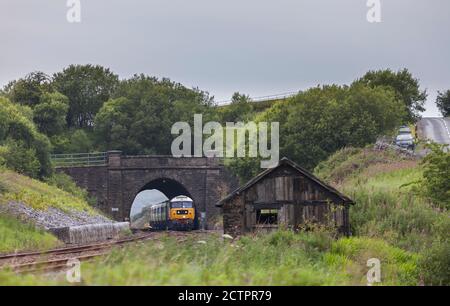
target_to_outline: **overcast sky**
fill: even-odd
[[[213,94],[217,101],[228,100],[236,90],[254,97],[300,90],[319,84],[332,83],[345,84],[364,74],[369,69],[391,68],[396,69],[406,67],[420,80],[423,87],[429,90],[426,116],[438,116],[434,103],[437,90],[450,89],[450,0],[382,0],[382,23],[370,23],[366,19],[366,0],[127,0],[81,0],[81,23],[68,23],[66,17],[66,0],[0,0],[0,86],[32,71],[39,70],[51,74],[70,64],[99,64],[110,68],[123,79],[140,72],[159,77],[168,77],[189,87],[196,86]]]

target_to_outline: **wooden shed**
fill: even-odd
[[[276,167],[268,169],[258,175],[220,201],[215,205],[222,208],[224,232],[233,236],[237,236],[254,231],[264,231],[276,229],[281,225],[294,229],[306,228],[315,224],[332,225],[338,232],[349,235],[350,231],[349,216],[349,206],[355,203],[350,199],[322,181],[287,158],[283,158]]]

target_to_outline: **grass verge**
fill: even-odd
[[[418,285],[417,256],[378,240],[367,238],[345,238],[335,241],[325,233],[305,233],[297,234],[287,231],[280,231],[265,235],[247,236],[232,242],[215,235],[200,241],[194,237],[188,239],[181,244],[173,237],[165,237],[156,242],[144,243],[113,251],[109,256],[94,263],[82,263],[82,285],[366,285],[367,259],[373,257],[380,258],[382,265],[382,285]],[[37,276],[31,279],[11,276],[9,284],[54,284],[55,280]],[[56,283],[62,285],[68,284],[62,276]]]
[[[26,250],[40,250],[52,248],[58,245],[59,241],[52,235],[42,230],[37,229],[32,225],[21,222],[14,218],[3,215],[0,215],[0,253],[9,253]]]

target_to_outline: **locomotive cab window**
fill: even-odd
[[[180,202],[172,202],[171,204],[172,208],[192,208],[192,202],[186,201],[187,202],[183,202],[179,201]]]
[[[257,222],[255,223],[260,224],[277,224],[278,222],[278,209],[258,209],[256,213]]]

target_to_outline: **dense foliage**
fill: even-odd
[[[6,85],[3,91],[4,91],[6,95],[12,102],[31,107],[33,107],[39,104],[41,100],[42,95],[47,92],[52,92],[53,90],[50,77],[44,73],[39,71],[37,72],[33,72],[22,78],[11,82]]]
[[[100,66],[84,65],[72,65],[60,72],[55,74],[53,78],[53,85],[56,90],[67,96],[70,102],[67,118],[68,127],[75,127],[80,128],[92,126],[96,114],[102,106],[112,95],[118,83],[118,76],[113,73],[108,69]]]
[[[389,132],[401,123],[406,111],[402,101],[398,100],[395,94],[391,89],[380,87],[371,88],[358,83],[349,87],[336,85],[316,87],[300,93],[290,100],[277,103],[257,117],[257,121],[280,122],[280,156],[286,156],[308,169],[313,169],[320,161],[324,160],[336,151],[347,146],[361,147],[370,143],[374,143],[377,137]],[[230,167],[241,177],[245,179],[257,172],[258,163],[253,159],[240,159],[231,162]]]
[[[251,103],[250,96],[240,94],[239,92],[234,93],[230,104],[225,107],[218,108],[218,112],[221,123],[232,122],[237,122],[241,121],[246,122],[251,120],[254,115],[253,110],[254,106]]]
[[[6,166],[19,172],[34,177],[44,177],[50,175],[52,171],[50,160],[50,153],[51,147],[48,138],[43,134],[39,133],[33,122],[31,121],[27,112],[22,107],[10,102],[7,98],[0,97],[0,162]]]
[[[436,101],[437,106],[440,111],[444,117],[449,117],[450,115],[450,90],[448,90],[444,92],[439,92]]]
[[[167,79],[158,80],[144,75],[137,75],[132,78],[121,82],[113,98],[104,104],[95,118],[95,134],[97,143],[102,150],[117,149],[129,154],[169,154],[172,140],[171,127],[175,122],[184,121],[193,124],[194,114],[203,114],[207,121],[210,112],[211,100],[207,94],[198,90],[188,89],[180,84],[174,83]]]
[[[21,79],[9,83],[2,92],[13,102],[22,105],[22,114],[27,112],[40,131],[50,138],[53,153],[78,153],[112,149],[121,150],[128,154],[169,154],[172,140],[171,127],[176,121],[185,121],[192,124],[194,114],[203,114],[203,122],[212,120],[222,122],[275,121],[280,122],[280,146],[281,156],[288,156],[303,166],[310,169],[339,149],[348,146],[361,147],[374,141],[376,137],[387,132],[405,121],[414,119],[422,109],[427,93],[421,90],[417,79],[406,69],[395,72],[390,70],[370,71],[350,86],[321,86],[301,92],[291,99],[263,105],[253,103],[247,95],[234,93],[231,105],[217,107],[207,93],[197,89],[190,89],[167,79],[159,79],[141,74],[122,81],[108,68],[92,65],[72,65],[50,77],[41,72],[33,72]],[[259,161],[254,159],[232,161],[231,166],[243,179],[258,172]]]
[[[420,190],[424,192],[426,196],[433,200],[434,203],[447,209],[450,209],[450,153],[446,152],[443,147],[436,144],[432,144],[428,146],[432,151],[422,160],[424,167],[423,180],[421,181]]]
[[[69,107],[69,102],[67,97],[57,92],[52,93],[44,93],[41,97],[41,102],[34,107],[34,113],[33,117],[34,121],[41,132],[49,136],[52,136],[60,134],[64,131],[66,124],[66,118]]]
[[[373,87],[386,87],[394,90],[397,98],[403,102],[406,107],[408,112],[405,115],[404,120],[407,121],[412,122],[420,116],[420,112],[425,111],[424,106],[427,96],[426,90],[421,90],[420,87],[419,80],[413,77],[411,73],[406,69],[395,72],[387,68],[386,70],[370,71],[361,78],[354,82],[357,83],[361,83]]]

